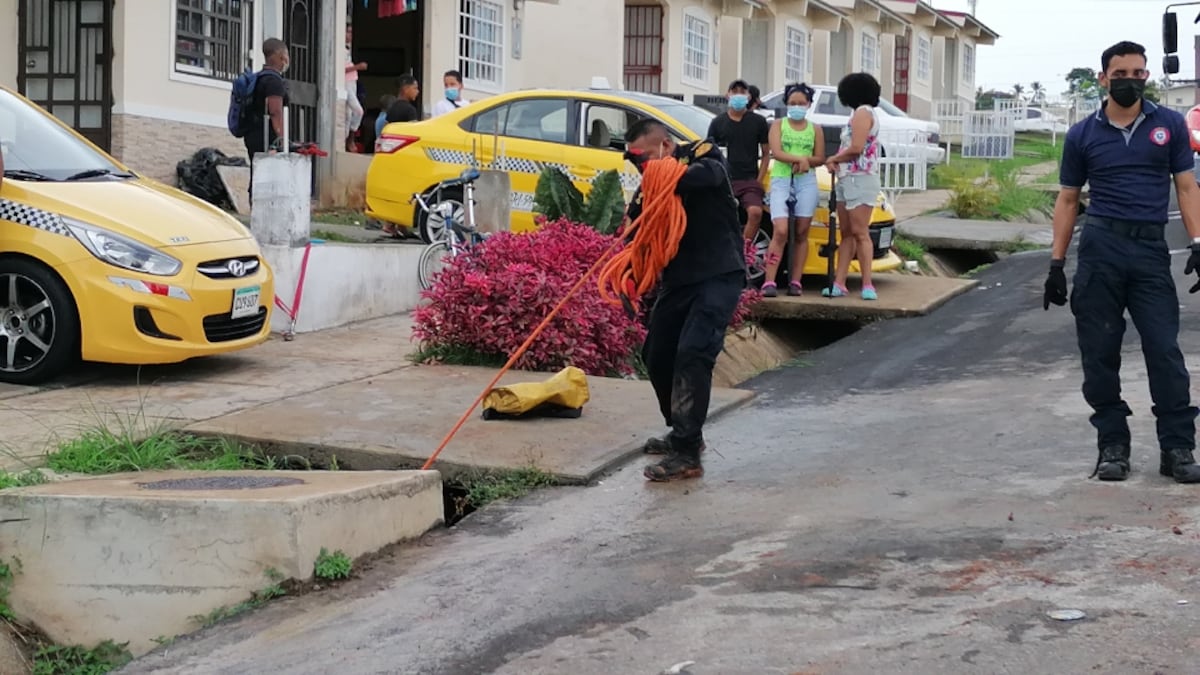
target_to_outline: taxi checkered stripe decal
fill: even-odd
[[[70,231],[65,225],[62,218],[57,214],[39,209],[6,199],[0,199],[0,220],[8,221],[31,227],[48,232],[64,236],[72,236]]]

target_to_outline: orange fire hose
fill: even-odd
[[[646,165],[641,183],[643,210],[630,226],[634,233],[631,243],[615,255],[600,272],[598,282],[601,298],[612,304],[622,304],[623,297],[635,306],[638,299],[650,291],[657,282],[659,275],[676,255],[686,227],[686,215],[680,198],[675,192],[676,186],[688,167],[672,157],[649,161]]]
[[[635,233],[632,242],[613,257],[609,257],[625,240],[619,237],[580,278],[518,348],[458,420],[424,464],[421,470],[428,470],[496,384],[514,365],[583,285],[603,265],[599,281],[600,294],[608,303],[621,304],[621,295],[634,302],[652,288],[661,272],[677,253],[680,241],[686,228],[686,216],[680,199],[674,192],[687,167],[671,157],[647,162],[642,182],[643,211],[631,226]]]

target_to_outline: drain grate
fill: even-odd
[[[152,490],[179,490],[186,491],[197,490],[236,490],[269,488],[305,484],[303,480],[291,477],[247,476],[207,476],[200,477],[177,479],[171,479],[137,484],[140,488]]]

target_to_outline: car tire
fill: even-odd
[[[53,378],[80,360],[80,330],[78,310],[71,292],[59,276],[46,266],[30,259],[14,256],[0,257],[0,382],[25,385],[41,383]],[[17,341],[14,349],[9,349],[12,339]],[[33,335],[37,341],[30,340],[28,335]],[[14,359],[9,356],[15,350]]]
[[[429,222],[429,214],[418,207],[417,220],[417,233],[423,243],[430,244],[441,235],[442,229],[435,224],[431,226]],[[431,208],[441,203],[452,202],[457,204],[456,211],[464,211],[464,199],[462,191],[458,189],[448,189],[443,191],[438,202],[430,204]]]

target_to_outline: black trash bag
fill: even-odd
[[[176,166],[178,187],[188,193],[226,210],[233,210],[233,205],[217,171],[217,166],[248,166],[247,161],[240,157],[229,157],[218,149],[209,147],[197,151],[188,159],[180,161]]]

